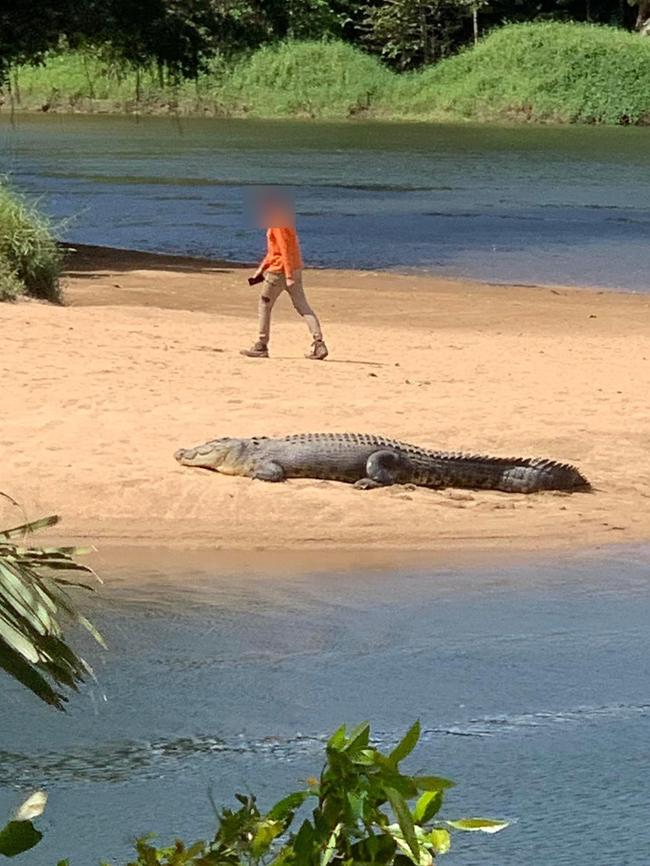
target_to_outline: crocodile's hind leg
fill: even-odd
[[[257,464],[250,476],[255,480],[260,480],[270,482],[279,482],[285,480],[285,472],[282,466],[278,463],[274,461],[265,461]]]
[[[366,477],[356,482],[354,486],[358,489],[374,489],[378,487],[387,486],[401,482],[410,465],[407,459],[395,451],[385,449],[374,452],[370,455],[366,464]]]

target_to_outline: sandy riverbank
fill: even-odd
[[[305,274],[308,291],[323,320],[332,358],[323,364],[303,360],[308,333],[285,297],[277,306],[271,361],[246,360],[237,353],[255,337],[256,290],[245,285],[246,271],[226,264],[87,248],[70,257],[65,308],[30,302],[0,306],[5,409],[0,434],[5,458],[0,488],[21,502],[30,517],[58,512],[66,538],[106,545],[163,544],[175,547],[252,550],[385,549],[435,550],[571,548],[650,539],[650,297],[557,288],[510,287],[369,272],[316,271]],[[541,455],[578,464],[598,490],[595,494],[518,496],[487,492],[388,489],[364,493],[332,482],[298,480],[275,486],[183,468],[173,461],[173,450],[221,435],[273,435],[316,430],[375,432],[436,448],[509,455]],[[21,517],[2,505],[3,525]]]

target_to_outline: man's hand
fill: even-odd
[[[287,288],[292,288],[295,284],[295,280],[291,277],[286,277],[286,284]]]

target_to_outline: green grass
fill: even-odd
[[[393,76],[379,61],[346,44],[339,42],[306,41],[280,44],[264,47],[226,68],[222,60],[213,62],[211,71],[194,82],[186,81],[174,86],[161,84],[156,70],[143,70],[137,81],[135,71],[104,63],[100,58],[77,52],[51,56],[41,67],[22,67],[14,77],[14,104],[17,108],[77,111],[177,111],[183,114],[202,114],[270,117],[295,116],[326,117],[346,117],[365,110],[388,86]]]
[[[62,265],[62,254],[54,239],[48,222],[38,211],[4,184],[0,183],[0,300],[13,299],[24,293],[54,302],[61,301],[59,278]]]
[[[292,116],[344,118],[368,112],[391,84],[394,75],[376,59],[343,42],[306,41],[267,46],[257,51],[249,58],[239,62],[223,79],[222,88],[224,106],[240,114],[271,117]]]
[[[621,124],[650,124],[650,39],[610,27],[561,23],[533,23],[503,26],[458,55],[419,72],[398,75],[364,52],[341,42],[304,41],[269,45],[226,66],[224,61],[214,61],[211,71],[192,82],[164,86],[153,69],[136,72],[108,64],[88,54],[68,53],[50,57],[43,67],[19,69],[14,77],[13,101],[16,108],[70,111],[165,112],[225,116],[343,118],[361,116],[423,120],[470,120]]]
[[[633,124],[650,123],[650,40],[615,28],[582,24],[538,23],[506,26],[495,31],[476,46],[425,71],[396,79],[381,108],[392,117],[433,118],[445,115],[478,120],[517,120],[569,123]]]

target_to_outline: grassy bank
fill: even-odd
[[[422,118],[451,114],[464,118],[493,120],[498,119],[567,123],[650,124],[650,40],[615,28],[575,24],[543,23],[507,26],[494,32],[475,47],[418,74],[396,77],[384,105],[392,116]]]
[[[5,92],[4,109],[97,112],[176,112],[187,115],[340,118],[361,116],[423,120],[513,120],[568,123],[650,124],[650,40],[614,28],[578,24],[538,23],[506,26],[492,32],[477,45],[420,72],[399,75],[388,70],[379,61],[346,44],[335,42],[296,42],[267,46],[229,65],[215,61],[212,70],[195,81],[173,85],[162,83],[156,70],[134,71],[109,65],[88,54],[68,53],[51,57],[43,67],[17,69],[10,92]]]
[[[55,242],[46,219],[39,214],[36,209],[10,190],[5,184],[0,183],[0,300],[10,300],[24,294],[56,302],[60,301],[59,277],[62,265],[62,254]]]

